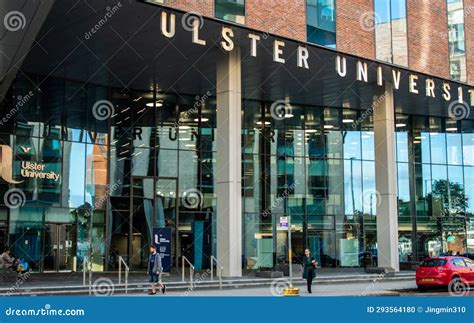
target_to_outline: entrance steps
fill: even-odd
[[[50,279],[43,274],[31,274],[31,282],[26,280],[20,284],[14,280],[5,281],[0,284],[0,295],[17,296],[55,296],[89,295],[89,285],[83,286],[81,281],[77,282],[77,274],[61,279],[57,277],[49,277],[54,279]],[[381,281],[401,281],[414,280],[415,276],[414,272],[401,272],[391,277],[363,273],[357,274],[349,273],[328,274],[320,275],[314,279],[314,284],[321,284],[367,283]],[[189,281],[182,282],[177,276],[164,277],[163,281],[169,291],[180,291],[184,297],[196,289],[219,290],[220,284],[216,277],[212,282],[209,276],[197,273],[194,279],[194,284],[191,288]],[[118,284],[117,274],[93,273],[91,295],[101,296],[120,295],[125,295],[125,283]],[[222,289],[263,287],[275,284],[284,284],[288,282],[288,277],[275,279],[267,278],[243,277],[245,278],[225,278],[222,282]],[[127,290],[128,294],[146,294],[150,288],[145,274],[131,274]],[[295,285],[303,285],[307,282],[299,277],[292,280]]]

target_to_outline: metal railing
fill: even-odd
[[[89,291],[89,295],[93,294],[92,293],[92,259],[89,259],[86,255],[86,258],[85,256],[82,263],[83,277],[83,286],[86,286],[86,276],[88,272],[88,279]]]
[[[125,261],[122,256],[119,256],[119,263],[118,280],[118,284],[121,284],[122,270],[122,265],[124,266],[125,270],[124,277],[125,275],[125,292],[127,295],[128,291],[128,283],[129,271],[129,267]]]
[[[215,280],[214,279],[214,262],[216,265],[216,270],[218,274],[219,282],[219,286],[221,290],[222,288],[222,280],[223,266],[221,266],[217,258],[213,256],[211,256],[211,281]]]
[[[190,287],[192,290],[193,286],[193,279],[195,268],[191,262],[184,256],[182,256],[182,280],[184,283],[185,279],[185,263],[188,263],[190,267]]]

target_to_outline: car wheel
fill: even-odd
[[[467,287],[459,277],[453,277],[448,287],[448,292],[452,295],[457,296],[461,296],[465,295],[466,291],[467,291]]]

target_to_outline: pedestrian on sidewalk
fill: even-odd
[[[160,275],[162,271],[162,266],[161,257],[157,250],[156,245],[150,245],[149,249],[150,253],[150,257],[149,257],[147,274],[149,275],[149,280],[151,284],[151,290],[150,295],[155,295],[156,293],[155,284],[159,285],[161,291],[164,295],[166,291],[166,286],[162,283],[160,279]]]
[[[316,271],[315,269],[317,265],[318,264],[316,260],[312,257],[309,249],[305,249],[305,255],[303,259],[304,270],[303,273],[303,278],[307,280],[307,289],[308,293],[312,294],[312,288],[311,290],[313,278],[317,277],[316,276]]]

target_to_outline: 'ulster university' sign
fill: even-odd
[[[374,68],[367,67],[369,62],[359,58],[348,60],[346,56],[336,52],[334,61],[327,63],[334,64],[333,70],[336,77],[345,78],[349,76],[348,70],[355,71],[355,81],[364,82],[373,82],[378,86],[383,86],[385,81],[389,81],[395,90],[401,89],[402,77],[407,77],[407,82],[403,83],[406,91],[415,95],[423,95],[427,97],[438,98],[447,102],[454,101],[469,105],[474,107],[474,89],[455,83],[423,76],[414,72],[402,70],[388,65],[379,64]],[[284,56],[286,41],[274,38],[271,53],[274,62],[282,64],[293,64],[302,69],[311,69],[310,60],[310,52],[307,44],[299,44],[296,51],[296,55],[292,55],[293,62],[287,62]],[[207,29],[203,28],[203,21],[201,17],[196,17],[187,20],[189,24],[185,24],[183,18],[180,26],[190,32],[191,43],[200,46],[209,46],[205,38]],[[163,36],[170,39],[175,37],[177,24],[176,14],[163,10],[161,14],[161,22],[160,31]],[[225,51],[233,51],[238,45],[233,28],[223,25],[220,31],[220,39],[219,46]],[[268,34],[260,34],[248,30],[247,39],[250,50],[248,54],[252,57],[258,57],[258,55],[269,55],[268,51],[259,50],[259,43],[268,38]],[[238,41],[243,41],[241,36]]]

